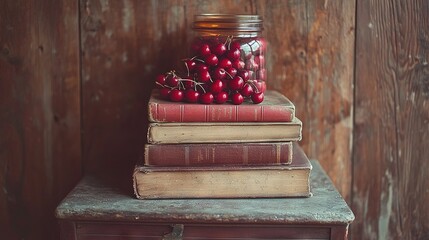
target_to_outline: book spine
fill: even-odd
[[[144,164],[148,166],[204,166],[227,165],[246,165],[289,164],[292,162],[292,142],[279,142],[277,143],[243,143],[221,144],[146,144],[144,154]]]
[[[289,122],[293,120],[294,116],[294,109],[286,106],[282,106],[252,105],[248,106],[240,105],[241,106],[224,104],[220,105],[187,104],[151,103],[148,104],[149,122]]]

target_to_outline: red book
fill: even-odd
[[[289,99],[277,91],[267,90],[265,93],[265,98],[263,102],[259,104],[254,104],[250,102],[245,102],[241,105],[223,104],[213,104],[209,105],[167,101],[160,98],[158,89],[154,89],[148,104],[148,113],[150,122],[291,122],[295,115],[295,106]]]
[[[271,143],[242,143],[220,144],[145,144],[144,165],[151,166],[208,166],[231,165],[269,165],[290,164],[292,161],[292,142],[275,142]]]

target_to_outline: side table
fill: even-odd
[[[56,216],[60,225],[61,239],[66,240],[123,239],[224,239],[347,239],[348,226],[354,219],[354,215],[334,186],[320,165],[318,161],[312,160],[313,169],[311,173],[311,190],[314,196],[307,198],[225,199],[201,199],[139,200],[133,196],[107,184],[99,179],[89,176],[84,177],[81,181],[56,208]]]

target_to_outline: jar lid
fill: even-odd
[[[194,16],[194,23],[193,28],[196,30],[226,30],[226,31],[230,30],[248,32],[259,32],[263,30],[262,24],[263,20],[259,15],[245,15],[223,14],[201,14]]]

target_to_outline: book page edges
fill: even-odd
[[[135,174],[135,189],[137,198],[141,199],[174,198],[256,198],[279,197],[310,197],[310,192],[309,181],[310,169],[304,170],[293,171],[294,177],[282,175],[284,173],[268,172],[264,172],[260,175],[253,175],[253,184],[248,184],[249,178],[249,174],[255,174],[247,172],[243,175],[238,172],[232,172],[232,177],[222,172],[215,174],[208,172],[199,172],[204,175],[185,172],[173,172],[169,173],[157,172],[149,172],[143,171],[139,173]],[[282,181],[294,181],[283,184]],[[268,174],[271,178],[266,178]]]

